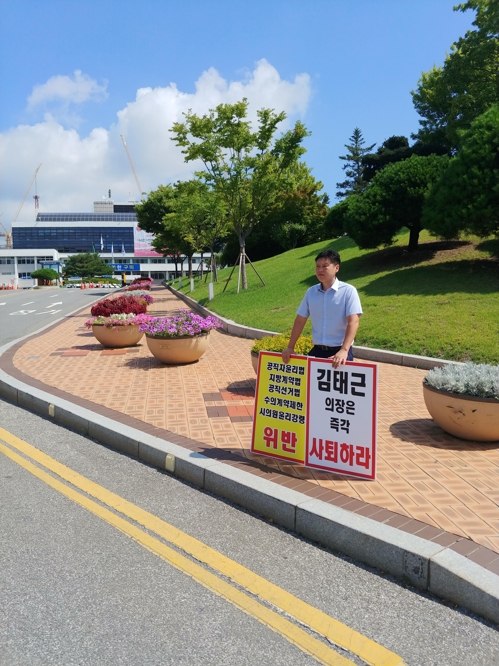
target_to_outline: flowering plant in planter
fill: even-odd
[[[121,295],[116,298],[110,298],[100,301],[91,308],[91,315],[95,317],[101,316],[108,317],[113,314],[145,314],[147,307],[147,303],[139,298],[132,298]]]
[[[153,278],[140,276],[136,278],[135,277],[131,284],[132,285],[139,283],[149,282],[151,285],[153,282]]]
[[[463,439],[488,442],[499,441],[499,367],[486,364],[465,363],[465,364],[451,364],[430,370],[423,380],[423,395],[427,409],[437,425],[450,434]]]
[[[85,322],[85,326],[90,329],[94,326],[101,326],[114,329],[118,327],[129,326],[136,326],[145,323],[150,317],[144,314],[138,314],[131,313],[127,314],[112,314],[108,316],[97,316],[90,319]]]
[[[178,314],[167,317],[151,317],[146,321],[141,324],[140,331],[145,333],[146,336],[166,338],[185,338],[194,337],[206,334],[211,330],[222,326],[222,322],[215,317],[209,316],[205,318],[187,310],[181,310]]]
[[[151,282],[149,281],[143,281],[139,282],[133,283],[132,284],[126,287],[125,286],[125,291],[147,290],[151,290]]]
[[[499,401],[499,366],[494,366],[486,364],[474,364],[469,362],[461,365],[457,364],[450,364],[443,367],[434,368],[428,372],[423,381],[425,385],[447,392],[482,398],[494,398]]]
[[[123,293],[118,296],[124,298],[134,299],[135,298],[144,301],[149,305],[153,303],[154,299],[152,295],[146,290],[141,289],[139,290],[135,290],[128,292]]]
[[[258,340],[255,340],[251,350],[252,354],[258,354],[259,351],[283,352],[288,346],[290,333],[285,332],[275,336],[266,336]],[[299,355],[306,355],[314,345],[313,346],[312,335],[301,335],[295,345],[294,354]]]

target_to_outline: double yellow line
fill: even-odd
[[[181,531],[166,522],[77,473],[0,427],[0,452],[51,487],[124,533],[181,571],[259,621],[320,662],[329,666],[352,666],[353,662],[334,651],[325,643],[283,616],[282,611],[309,628],[318,635],[358,656],[371,666],[404,666],[402,658],[373,641],[282,589],[203,543]],[[242,588],[281,611],[281,613],[260,602],[129,522],[87,496],[92,497],[155,534],[218,573],[228,578]],[[31,462],[34,461],[84,493],[78,492]],[[21,456],[11,449],[17,450],[32,461]]]

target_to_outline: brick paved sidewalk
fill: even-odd
[[[276,474],[303,480],[373,506],[372,511],[361,511],[366,516],[382,508],[469,539],[499,553],[499,444],[468,443],[446,434],[433,423],[424,405],[421,383],[426,371],[379,363],[378,469],[376,482],[351,479],[253,455],[249,452],[251,437],[255,376],[250,359],[251,341],[234,337],[215,331],[210,335],[210,347],[198,363],[176,367],[163,365],[150,355],[144,338],[136,347],[120,350],[105,350],[83,326],[90,313],[88,309],[28,341],[17,350],[13,362],[18,370],[49,386],[198,442],[234,452],[273,470]],[[186,306],[165,288],[155,288],[151,315],[171,313]],[[355,502],[347,500],[349,510],[354,510]],[[279,483],[279,475],[271,479]]]

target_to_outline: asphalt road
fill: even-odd
[[[311,622],[316,608],[365,636],[368,651],[372,640],[401,656],[409,666],[492,666],[499,663],[499,632],[490,623],[405,586],[387,576],[320,547],[175,478],[0,400],[0,666],[158,666],[167,665],[212,666],[309,665],[318,661],[254,616],[251,604],[260,605],[260,599],[244,593],[244,586],[231,584],[231,565],[222,560],[222,555],[310,605]],[[32,294],[20,302],[15,291],[0,317],[2,335],[5,321],[23,321],[19,335],[53,320],[46,310],[61,308],[60,316],[91,300],[90,294],[59,291],[37,293],[35,302],[24,305]],[[174,556],[183,558],[175,566],[157,553],[170,543],[153,531],[154,524],[123,516],[121,507],[112,508],[109,491],[197,540],[199,558],[173,546]],[[196,567],[249,599],[243,611],[206,584],[197,583],[188,567]],[[294,627],[355,664],[365,663],[352,653],[333,646],[266,603],[265,610]],[[81,490],[62,478],[57,462],[82,475]],[[203,543],[220,553],[214,570],[202,563]],[[49,456],[55,462],[38,459],[23,441]],[[10,315],[21,308],[36,310],[26,315]],[[48,309],[52,297],[64,303]],[[45,314],[32,323],[29,318],[42,310]],[[99,485],[98,493],[89,485],[89,481]]]
[[[49,288],[41,288],[30,290],[0,290],[0,346],[34,332],[83,307],[116,290]]]

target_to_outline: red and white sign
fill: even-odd
[[[349,362],[334,370],[331,360],[308,357],[307,421],[307,430],[305,460],[305,466],[313,468],[361,478],[375,480],[376,470],[377,366],[372,364]]]

